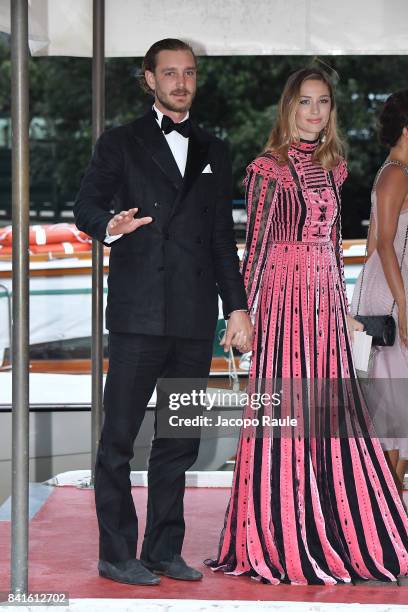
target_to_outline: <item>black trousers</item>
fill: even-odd
[[[105,417],[95,467],[95,498],[100,537],[99,558],[112,562],[123,561],[136,557],[138,534],[138,520],[131,493],[130,476],[130,461],[133,456],[133,445],[143,420],[148,402],[159,379],[184,379],[184,391],[186,379],[207,379],[212,358],[212,341],[161,336],[119,333],[109,333],[109,367],[104,394],[104,407]],[[146,528],[140,558],[151,562],[171,560],[174,554],[181,554],[185,529],[183,513],[183,500],[185,488],[185,473],[196,460],[199,448],[199,438],[180,438],[158,437],[157,432],[157,406],[156,410],[155,427],[148,467],[148,500]]]

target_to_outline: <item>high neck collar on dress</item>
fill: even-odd
[[[308,153],[312,154],[316,149],[319,144],[320,140],[318,139],[311,141],[303,139],[299,139],[301,140],[293,142],[292,143],[290,148],[304,153]]]

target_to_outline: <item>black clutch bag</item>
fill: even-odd
[[[353,317],[364,325],[364,331],[372,337],[372,345],[379,346],[391,346],[394,344],[396,335],[396,326],[395,319],[390,315],[356,315]]]

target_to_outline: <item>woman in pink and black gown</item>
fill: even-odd
[[[395,581],[408,573],[408,522],[378,440],[370,434],[370,424],[353,365],[351,345],[352,333],[363,327],[349,315],[342,257],[340,214],[340,191],[347,174],[336,126],[335,99],[329,77],[320,69],[303,69],[289,77],[280,101],[278,119],[263,154],[249,165],[247,175],[247,238],[242,270],[255,326],[249,382],[250,390],[277,391],[281,385],[282,399],[281,407],[264,406],[261,412],[274,417],[289,415],[298,419],[299,427],[288,433],[260,425],[241,429],[230,501],[227,510],[217,558],[205,562],[214,569],[235,575],[245,574],[274,584],[331,584],[361,580]],[[245,416],[253,417],[253,408],[245,408]],[[316,381],[329,381],[329,385],[315,385]]]

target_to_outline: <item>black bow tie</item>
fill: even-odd
[[[191,129],[191,123],[189,118],[179,123],[174,123],[172,119],[166,115],[163,115],[161,123],[161,129],[165,134],[169,134],[174,130],[176,131],[184,137],[187,138],[189,137]]]

